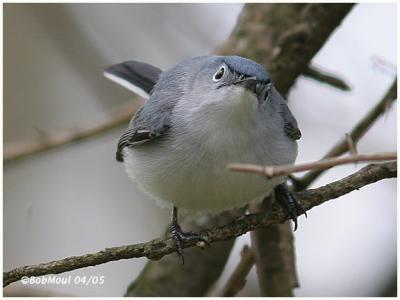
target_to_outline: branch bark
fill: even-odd
[[[293,296],[293,288],[298,287],[298,281],[295,261],[294,240],[292,226],[288,220],[282,224],[274,224],[270,226],[263,227],[250,232],[252,250],[254,251],[256,268],[258,281],[260,288],[260,295],[264,297],[286,297]],[[273,193],[261,203],[252,203],[249,208],[249,212],[271,211],[271,204],[276,202],[274,193]]]
[[[210,286],[210,282],[216,282],[219,278],[229,256],[230,250],[235,240],[233,239],[216,243],[206,251],[195,247],[185,250],[185,263],[183,266],[181,260],[176,254],[168,255],[157,261],[152,261],[148,262],[142,272],[128,288],[125,295],[131,297],[159,297],[163,295],[173,295],[177,297],[184,297],[189,294],[194,297],[198,297],[203,296],[204,292],[208,290]],[[204,269],[203,265],[210,266],[207,272],[201,271]],[[186,284],[182,288],[178,288],[182,283]],[[153,275],[150,280],[149,275]],[[181,267],[178,270],[177,266]]]
[[[257,273],[261,296],[266,297],[293,297],[293,289],[299,286],[295,260],[294,241],[293,230],[289,221],[282,224],[275,224],[272,226],[267,226],[251,232],[252,249],[255,249]]]
[[[90,266],[93,266],[116,260],[144,257],[151,259],[158,259],[175,251],[175,242],[170,238],[166,239],[156,239],[145,243],[109,248],[99,252],[78,256],[70,257],[57,261],[22,267],[3,273],[3,286],[6,286],[13,282],[17,281],[24,276],[38,276],[48,274],[57,274]],[[334,199],[370,184],[386,178],[392,178],[397,176],[397,162],[388,162],[388,163],[368,165],[357,172],[342,179],[316,189],[299,192],[297,196],[302,203],[306,211],[329,200]],[[287,218],[281,207],[275,203],[270,214],[260,213],[243,216],[239,217],[229,224],[202,231],[200,234],[211,243],[228,240],[241,235],[247,232],[270,225],[284,222]],[[184,248],[193,247],[195,242],[190,241],[184,244]]]
[[[130,284],[125,295],[130,297],[145,296],[164,296],[168,295],[179,296],[203,296],[213,283],[217,281],[221,274],[228,259],[230,251],[234,243],[234,238],[214,245],[207,251],[203,251],[195,247],[185,250],[185,265],[182,265],[181,258],[176,255],[168,255],[157,261],[153,260],[148,261],[144,269],[135,281]],[[244,210],[239,210],[224,213],[216,216],[210,217],[206,224],[209,227],[214,227],[229,223],[233,221],[235,217],[243,214]],[[200,226],[181,217],[181,224],[185,230],[196,231],[200,231],[206,227]]]

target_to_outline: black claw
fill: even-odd
[[[304,215],[307,219],[307,213],[301,204],[298,202],[299,206],[298,207],[300,210],[302,215],[303,213]]]
[[[275,188],[276,196],[277,199],[285,210],[286,212],[286,217],[290,217],[294,223],[294,231],[296,231],[298,227],[297,217],[302,214],[303,214],[307,217],[306,211],[304,209],[298,200],[293,193],[289,190],[285,184],[280,184]],[[300,214],[297,213],[300,212]]]
[[[198,234],[190,231],[188,232],[183,232],[177,221],[177,209],[175,206],[173,209],[173,213],[172,222],[170,226],[170,230],[172,238],[175,240],[177,254],[181,257],[182,261],[182,264],[184,264],[183,245],[184,241],[202,241],[209,245],[208,241],[207,241]]]
[[[297,217],[293,218],[295,219],[292,218],[292,219],[294,223],[294,231],[296,231],[298,227]]]

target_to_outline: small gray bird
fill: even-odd
[[[227,164],[237,162],[264,165],[294,164],[297,154],[297,139],[302,137],[296,121],[283,98],[275,88],[267,71],[259,64],[246,58],[235,56],[202,56],[184,60],[165,72],[146,63],[130,61],[111,66],[105,70],[105,76],[138,94],[148,99],[132,118],[127,130],[121,137],[118,143],[116,159],[124,163],[128,175],[149,195],[160,202],[167,203],[173,210],[171,233],[176,242],[178,255],[182,256],[182,243],[188,239],[203,240],[198,234],[182,231],[177,222],[177,208],[190,213],[201,212],[218,213],[229,209],[242,207],[252,201],[261,201],[275,189],[283,195],[286,203],[282,203],[297,226],[297,211],[302,209],[294,196],[289,192],[284,184],[285,177],[276,177],[269,180],[258,175],[234,173],[226,169]]]

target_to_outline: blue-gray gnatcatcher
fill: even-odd
[[[260,201],[276,187],[287,196],[286,206],[296,226],[297,209],[299,205],[282,184],[285,178],[281,177],[268,180],[258,175],[234,173],[227,170],[227,164],[235,162],[268,165],[293,164],[297,155],[297,139],[302,137],[296,121],[283,98],[275,88],[268,73],[262,66],[251,60],[236,56],[202,56],[184,60],[165,72],[151,65],[135,61],[130,61],[114,65],[106,69],[105,76],[138,94],[148,99],[133,117],[127,130],[119,139],[116,157],[118,161],[123,161],[129,176],[147,193],[153,198],[170,204],[173,209],[171,232],[176,241],[178,254],[182,255],[182,242],[187,239],[202,239],[197,234],[182,232],[177,222],[177,208],[192,212],[219,212],[233,208],[239,208],[252,201]]]

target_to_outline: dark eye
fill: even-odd
[[[213,81],[216,82],[220,80],[223,76],[225,72],[225,67],[223,66],[214,74],[213,79]]]

